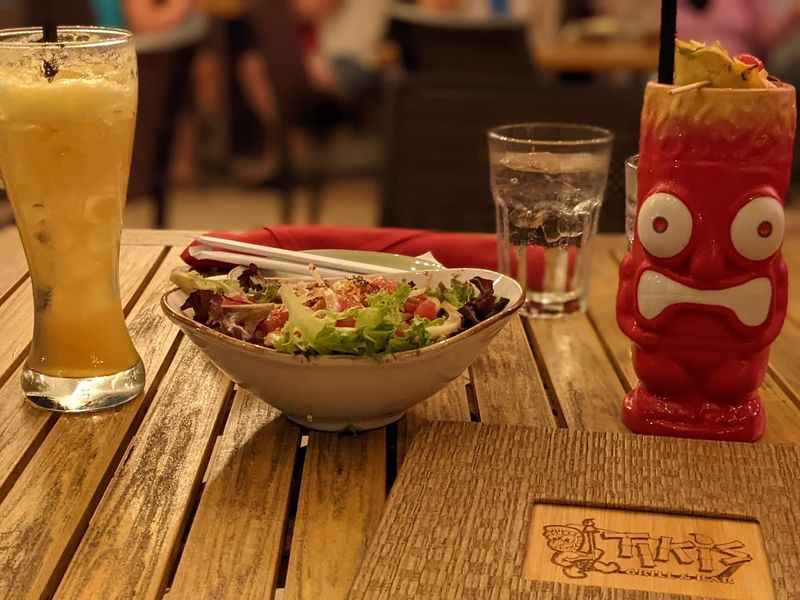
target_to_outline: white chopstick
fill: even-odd
[[[219,250],[215,250],[206,246],[201,245],[190,247],[190,255],[198,259],[245,266],[252,264],[261,269],[292,273],[308,277],[311,277],[308,264],[294,263],[266,258],[257,256]],[[325,268],[317,268],[318,273],[323,277],[330,278],[345,277],[353,273]]]
[[[387,267],[378,266],[360,262],[321,256],[304,252],[299,252],[209,236],[199,236],[196,240],[216,249],[227,250],[253,256],[257,256],[289,263],[301,264],[306,270],[308,264],[314,264],[320,268],[326,268],[352,274],[369,274],[378,273],[393,274],[408,273],[405,270]]]

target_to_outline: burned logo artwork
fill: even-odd
[[[735,600],[769,600],[775,597],[759,523],[751,521],[564,505],[536,504],[533,509],[523,573],[526,579],[570,584]]]
[[[592,573],[627,575],[732,584],[738,570],[754,560],[741,540],[718,541],[701,533],[692,533],[688,539],[676,539],[667,535],[654,536],[647,532],[617,532],[598,528],[593,519],[585,519],[581,525],[545,525],[542,531],[548,547],[553,551],[551,558],[552,563],[562,568],[567,577],[577,579],[586,578]]]

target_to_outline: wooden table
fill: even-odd
[[[534,52],[534,63],[538,69],[555,72],[581,72],[604,73],[616,71],[627,71],[644,72],[655,71],[658,66],[658,44],[634,41],[580,42],[565,42],[539,45]]]
[[[616,265],[624,246],[621,237],[603,237],[597,245],[589,313],[551,321],[514,321],[463,377],[415,408],[398,425],[356,436],[302,432],[261,401],[236,388],[161,315],[158,303],[190,232],[126,231],[121,257],[121,287],[130,330],[147,368],[148,382],[145,395],[118,410],[91,416],[58,416],[36,410],[23,402],[17,379],[31,337],[32,305],[24,258],[13,229],[0,232],[0,238],[0,378],[0,598],[112,599],[116,598],[221,599],[267,598],[333,600],[345,597],[411,438],[428,419],[524,424],[541,428],[563,427],[599,431],[625,431],[619,417],[621,398],[634,382],[627,342],[615,325]],[[769,416],[766,441],[800,441],[800,295],[794,286],[790,300],[790,317],[773,350],[771,367],[762,392]],[[785,244],[790,270],[799,273],[800,234]]]

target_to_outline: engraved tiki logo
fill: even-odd
[[[710,583],[733,584],[735,573],[753,560],[744,543],[738,540],[719,542],[702,533],[691,533],[684,539],[644,532],[619,532],[598,528],[594,519],[585,519],[581,524],[549,525],[543,526],[543,535],[549,549],[553,551],[550,561],[561,568],[564,575],[572,579],[586,579],[594,574],[647,577],[684,581],[694,581]]]
[[[544,534],[549,548],[555,551],[551,559],[553,563],[563,568],[564,574],[571,578],[579,579],[586,578],[589,572],[613,573],[619,571],[620,567],[617,563],[600,561],[605,552],[597,547],[595,537],[596,530],[594,519],[585,519],[581,528],[569,525],[563,526],[557,526],[549,525],[544,527]]]

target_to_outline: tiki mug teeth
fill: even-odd
[[[633,246],[621,264],[617,306],[618,325],[632,341],[633,364],[641,382],[624,400],[623,420],[636,433],[737,441],[755,441],[764,433],[765,415],[758,391],[766,370],[770,345],[780,331],[787,311],[788,275],[781,252],[784,230],[784,204],[789,184],[796,122],[795,91],[789,84],[769,89],[700,89],[671,95],[669,86],[652,83],[646,89],[641,128],[636,230]]]

